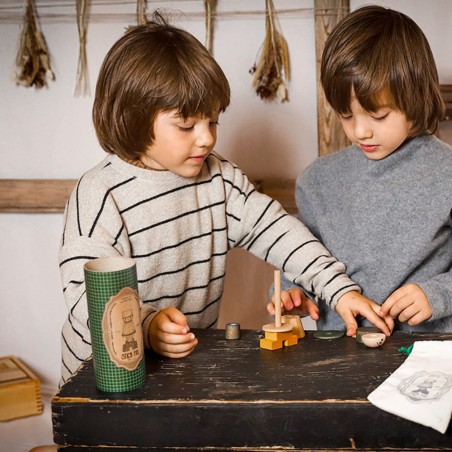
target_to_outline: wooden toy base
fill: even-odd
[[[289,346],[298,344],[298,339],[297,335],[292,333],[292,331],[284,332],[275,332],[265,331],[265,337],[260,339],[260,347],[266,349],[271,350],[275,350],[283,347],[284,346]]]

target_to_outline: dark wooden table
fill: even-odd
[[[190,356],[179,360],[159,357],[151,353],[146,354],[148,380],[140,390],[114,395],[101,393],[95,387],[92,363],[89,359],[52,400],[52,412],[55,443],[64,451],[115,450],[207,450],[211,451],[244,450],[294,450],[375,451],[452,450],[452,426],[444,434],[378,409],[367,400],[367,395],[377,387],[406,360],[407,355],[397,350],[420,340],[452,340],[452,334],[422,335],[394,333],[381,348],[370,349],[348,337],[330,340],[316,339],[311,332],[295,346],[270,351],[259,348],[260,331],[243,330],[240,340],[226,340],[224,330],[195,331],[200,343]]]

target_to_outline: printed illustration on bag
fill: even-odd
[[[452,376],[451,376],[439,371],[429,372],[425,371],[421,371],[413,374],[409,377],[402,380],[397,388],[399,392],[405,396],[409,400],[414,402],[431,401],[439,399],[449,391],[452,385]]]
[[[111,360],[118,366],[131,371],[136,369],[143,356],[144,351],[140,311],[139,300],[137,292],[131,288],[127,287],[122,289],[119,293],[111,297],[106,305],[102,321],[103,339]]]

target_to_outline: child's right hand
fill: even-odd
[[[293,288],[289,290],[281,292],[281,305],[282,311],[290,311],[296,308],[299,310],[301,315],[308,315],[314,320],[319,320],[319,308],[313,301],[309,299],[301,289],[297,288]],[[272,302],[267,304],[267,310],[271,315],[275,315],[275,308],[274,304],[275,300],[275,295],[273,295]]]
[[[194,349],[198,342],[194,334],[190,332],[186,317],[180,311],[173,307],[169,307],[162,310],[155,316],[150,325],[148,333],[149,335],[149,342],[153,350],[160,355],[172,358],[182,358],[189,355]]]
[[[394,322],[390,314],[382,317],[380,313],[381,306],[356,291],[350,291],[340,297],[335,309],[336,311],[341,317],[347,329],[346,335],[349,336],[355,335],[358,327],[356,317],[361,316],[365,318],[374,325],[379,328],[382,332],[388,336],[391,335],[394,328]]]

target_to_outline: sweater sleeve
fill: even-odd
[[[318,228],[316,227],[315,216],[315,211],[309,200],[309,197],[306,197],[305,191],[306,181],[305,172],[297,177],[295,189],[295,197],[297,209],[297,217],[316,237],[320,239]],[[304,289],[291,281],[283,273],[281,280],[281,289],[286,291],[295,288]],[[305,287],[304,292],[312,299],[316,300],[315,294],[310,293]],[[271,295],[273,294],[274,288],[272,284]]]
[[[424,282],[416,283],[422,288],[428,299],[432,308],[432,318],[428,321],[435,321],[452,316],[452,269],[447,272],[440,274]]]
[[[227,207],[229,234],[235,246],[241,247],[282,270],[289,281],[302,287],[314,296],[316,301],[323,299],[334,309],[340,297],[351,290],[361,291],[360,287],[351,280],[345,273],[345,265],[337,261],[303,223],[286,212],[278,202],[263,194],[256,191],[245,175],[236,168],[227,202]]]

